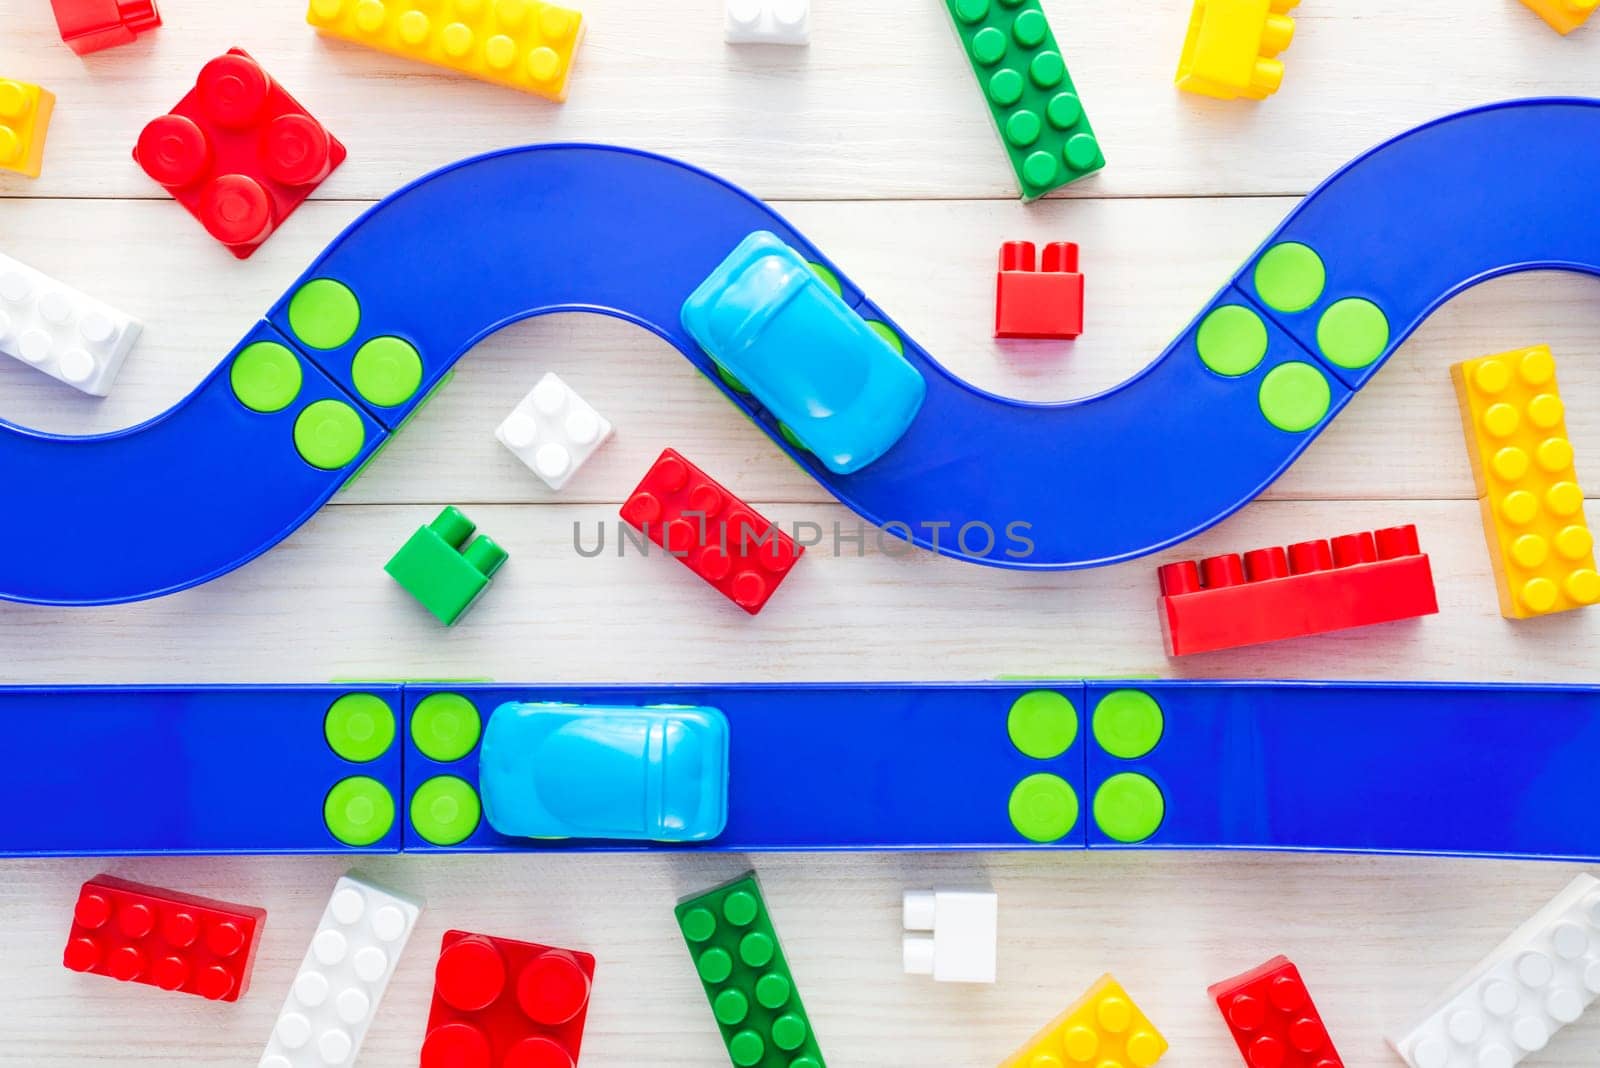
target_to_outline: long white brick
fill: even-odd
[[[370,1024],[421,911],[421,904],[346,874],[338,880],[259,1063],[259,1068],[336,1068],[354,1063]]]
[[[0,253],[0,351],[86,393],[98,396],[106,395],[143,326],[137,320]]]
[[[1391,1039],[1391,1044],[1411,1068],[1509,1068],[1544,1048],[1557,1031],[1578,1019],[1600,994],[1600,880],[1582,874],[1536,915],[1523,925],[1428,1008],[1421,1022],[1403,1035]]]

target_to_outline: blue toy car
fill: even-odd
[[[722,833],[727,819],[729,725],[719,709],[694,706],[635,707],[513,702],[497,707],[489,718],[480,753],[480,788],[486,820],[499,834],[521,837],[570,837],[694,842],[712,840]]]
[[[814,273],[806,261],[773,233],[759,230],[747,236],[689,297],[681,309],[682,325],[722,370],[743,385],[807,449],[831,471],[852,474],[879,458],[903,435],[921,406],[927,388],[921,374]]]

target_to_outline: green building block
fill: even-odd
[[[681,901],[675,914],[719,1026],[732,1064],[740,1068],[824,1068],[824,1063],[753,871],[717,888]]]
[[[385,571],[446,626],[453,625],[466,611],[488,586],[492,576],[506,561],[508,553],[489,537],[481,536],[468,543],[476,529],[475,524],[454,506],[447,506],[430,525],[419,528],[385,566]]]
[[[1039,0],[945,0],[1019,182],[1024,200],[1032,200],[1101,169],[1106,163]]]

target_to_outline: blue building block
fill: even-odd
[[[750,390],[825,467],[837,474],[851,474],[872,463],[898,441],[920,408],[926,390],[922,377],[901,355],[898,340],[885,340],[835,294],[802,257],[769,232],[759,230],[743,240],[689,296],[681,309],[681,323],[718,365]]]
[[[1275,682],[1056,681],[975,683],[307,687],[15,688],[0,690],[0,707],[21,760],[0,784],[0,806],[32,816],[0,828],[0,855],[163,853],[303,853],[351,850],[423,852],[679,849],[739,852],[902,849],[995,850],[1119,847],[1405,853],[1600,860],[1600,817],[1588,800],[1588,772],[1600,762],[1600,686]],[[480,759],[486,723],[496,708],[529,701],[628,707],[675,705],[720,710],[728,723],[728,820],[722,835],[700,844],[512,837],[495,832],[482,814]],[[403,738],[396,741],[393,713],[404,707]]]
[[[726,826],[728,782],[728,724],[721,712],[714,708],[679,706],[631,707],[522,702],[504,704],[490,712],[479,756],[480,788],[484,819],[498,833],[523,838],[567,837],[692,842],[715,840]]]
[[[1600,275],[1600,202],[1590,194],[1600,170],[1600,100],[1544,99],[1490,105],[1429,123],[1365,154],[1312,193],[1153,364],[1110,392],[1064,404],[1038,405],[997,398],[954,378],[885,318],[928,390],[920,413],[885,456],[854,474],[839,474],[784,438],[772,413],[722,380],[678,318],[685,299],[749,233],[764,229],[839,281],[844,302],[868,318],[882,318],[858,288],[767,206],[707,173],[657,156],[604,146],[548,145],[506,150],[453,165],[411,184],[368,211],[330,245],[267,317],[299,353],[306,393],[285,412],[245,419],[218,371],[175,409],[140,428],[90,440],[51,437],[0,423],[0,471],[22,473],[5,484],[9,508],[30,520],[0,531],[0,598],[67,604],[130,601],[197,584],[240,564],[287,535],[359,467],[387,430],[396,429],[471,346],[508,323],[550,311],[596,311],[639,324],[677,347],[812,476],[861,516],[956,558],[1036,570],[1096,566],[1155,551],[1190,537],[1237,510],[1280,475],[1429,311],[1468,285],[1505,272],[1548,267]],[[308,470],[284,430],[311,396],[362,406],[363,448],[333,471]],[[133,552],[105,554],[102,532],[111,525],[131,540]],[[958,542],[940,522],[994,533]],[[59,534],[41,567],[40,524]],[[1015,524],[1027,533],[1026,544],[1003,535]]]
[[[401,747],[397,739],[402,696],[399,686],[174,686],[170,687],[0,687],[0,713],[13,757],[0,781],[0,856],[46,855],[394,853],[400,848]]]
[[[1600,811],[1592,804],[1590,782],[1600,754],[1600,690],[1592,686],[1557,686],[1279,682],[1144,682],[1088,684],[1089,846],[1450,854],[1590,860],[1600,856]]]
[[[725,851],[1084,847],[1083,821],[1078,817],[1084,761],[1078,722],[1082,683],[1059,684],[756,685],[752,684],[629,686],[606,685],[407,687],[405,851],[533,851],[565,849],[689,848]],[[476,816],[480,808],[480,735],[497,708],[513,702],[558,702],[610,706],[679,705],[718,709],[729,727],[729,788],[727,828],[715,840],[698,845],[605,842],[579,839],[548,841],[502,835]],[[1022,695],[1044,688],[1066,699],[1050,703],[1058,722],[1055,737],[1065,737],[1065,749],[1046,758],[1028,757],[1008,740],[1009,711]],[[1016,803],[1035,826],[1061,816],[1062,788],[1071,794],[1072,819],[1051,842],[1030,842],[1013,827],[1009,805],[1020,783],[1038,774],[1056,781],[1035,780]],[[473,813],[471,825],[457,813]]]

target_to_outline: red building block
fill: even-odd
[[[245,51],[235,49],[206,63],[194,87],[171,112],[145,125],[134,151],[134,159],[239,259],[251,255],[346,157],[346,148],[283,89]]]
[[[1252,970],[1208,987],[1208,993],[1216,1002],[1249,1068],[1344,1068],[1295,965],[1280,955]]]
[[[191,896],[102,875],[83,883],[62,962],[69,969],[141,983],[221,1001],[236,1001],[246,991],[256,948],[266,916],[265,910]]]
[[[1075,339],[1081,334],[1083,321],[1084,277],[1078,272],[1079,250],[1075,243],[1059,242],[1046,245],[1037,269],[1034,243],[1010,240],[1001,246],[997,279],[995,337],[1005,339],[1032,338],[1055,339]]]
[[[1168,655],[1177,656],[1243,646],[1436,613],[1438,608],[1429,558],[1419,552],[1415,526],[1409,525],[1332,538],[1258,550],[1163,565],[1159,570],[1161,617]]]
[[[160,26],[161,19],[154,0],[51,0],[61,39],[79,56],[133,42],[139,34]]]
[[[621,508],[621,517],[657,545],[667,549],[713,587],[753,616],[761,610],[803,551],[802,546],[671,448],[665,449]]]
[[[420,1058],[421,1068],[573,1068],[578,1062],[596,959],[590,954],[451,929],[443,935],[432,1004]]]

